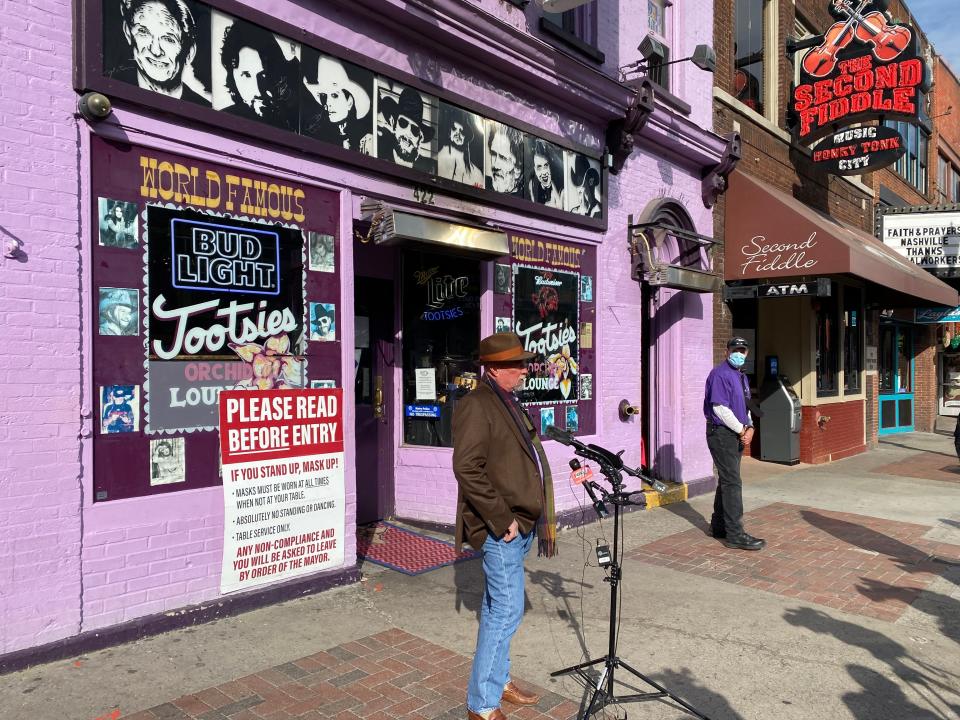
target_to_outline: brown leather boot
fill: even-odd
[[[500,709],[495,709],[489,717],[489,720],[507,720],[507,718]],[[483,716],[473,712],[468,709],[467,720],[484,720]]]
[[[541,700],[541,696],[523,691],[512,681],[506,684],[502,697],[502,701],[508,702],[515,705],[526,706],[537,704]]]

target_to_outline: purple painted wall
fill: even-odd
[[[0,331],[5,342],[4,372],[0,375],[0,434],[4,450],[0,468],[0,654],[213,598],[218,595],[223,521],[222,490],[213,488],[92,504],[91,410],[96,408],[90,368],[90,271],[91,217],[77,209],[90,207],[90,133],[331,189],[340,194],[342,266],[340,318],[353,315],[352,219],[359,216],[359,197],[369,195],[415,206],[410,186],[291,152],[259,147],[200,126],[185,127],[158,115],[118,103],[113,116],[94,128],[73,116],[76,96],[71,86],[70,2],[52,0],[0,0],[0,145],[0,239],[22,241],[21,253],[2,260]],[[538,26],[534,2],[524,11],[499,0],[453,4],[462,15],[490,13],[504,21],[503,41],[474,63],[463,62],[480,42],[466,31],[464,19],[437,11],[434,3],[368,0],[311,4],[315,13],[291,1],[256,2],[257,9],[392,67],[505,114],[599,152],[606,123],[623,108],[576,78],[560,78],[510,47],[510,33]],[[658,108],[621,175],[610,178],[608,232],[581,231],[473,201],[437,196],[438,210],[481,216],[505,229],[598,245],[594,340],[600,359],[595,374],[597,435],[588,439],[625,452],[628,463],[639,463],[640,422],[620,423],[616,408],[621,398],[640,402],[641,303],[639,286],[629,278],[626,221],[659,195],[681,200],[701,233],[710,234],[712,220],[700,201],[700,169],[722,145],[685,135],[710,124],[711,78],[686,62],[674,66],[673,87],[693,108],[690,118],[676,118]],[[671,326],[671,345],[681,373],[668,387],[675,414],[670,431],[685,481],[710,475],[710,464],[700,428],[700,395],[710,359],[711,317],[706,297],[690,296],[684,302],[684,316]],[[450,467],[450,451],[403,447],[397,451],[396,512],[402,517],[452,523],[456,490]],[[646,0],[603,1],[599,40],[607,71],[634,59],[646,17]],[[675,4],[674,57],[688,54],[697,42],[708,42],[712,5],[706,0]],[[576,507],[579,498],[567,481],[567,453],[554,443],[546,443],[556,477],[557,504],[561,510]],[[422,34],[393,24],[387,33],[368,18],[406,12],[435,27],[436,47],[424,44]],[[355,477],[348,466],[346,527],[355,520]],[[375,5],[379,12],[356,19],[349,7]],[[353,327],[342,324],[342,348],[353,348]],[[484,299],[485,327],[492,326],[492,297]],[[355,555],[354,537],[348,531],[347,558]],[[343,350],[343,367],[351,367],[353,350]],[[347,404],[344,425],[353,427],[353,409]],[[347,435],[347,458],[353,453],[353,438]]]
[[[3,371],[0,375],[0,579],[0,652],[51,641],[79,632],[81,625],[81,464],[79,455],[81,352],[78,313],[79,266],[77,213],[78,195],[77,125],[72,115],[76,100],[71,85],[71,14],[68,0],[0,1],[0,149],[0,241],[5,255],[0,260],[0,335],[3,345]],[[15,257],[9,257],[12,242],[21,245]]]

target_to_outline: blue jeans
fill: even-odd
[[[524,582],[524,560],[533,544],[535,529],[527,534],[521,534],[508,543],[488,535],[482,547],[483,568],[485,576],[485,590],[480,613],[478,639],[467,694],[467,708],[473,712],[482,713],[499,708],[503,690],[510,677],[510,643],[522,620],[525,603]]]

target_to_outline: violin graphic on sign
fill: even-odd
[[[854,40],[864,44],[872,45],[872,53],[879,61],[888,62],[896,58],[910,45],[912,34],[908,28],[888,23],[885,14],[878,10],[864,14],[864,11],[874,0],[861,0],[854,9],[852,0],[833,0],[833,7],[837,14],[846,16],[846,20],[837,21],[824,34],[823,43],[809,52],[802,61],[802,66],[805,72],[814,77],[824,77],[834,70],[837,62],[837,54]]]

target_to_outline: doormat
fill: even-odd
[[[379,522],[374,525],[358,528],[357,547],[358,558],[362,561],[368,561],[408,575],[418,575],[445,566],[479,557],[479,553],[472,550],[465,550],[458,556],[452,543],[443,541],[385,522]]]

